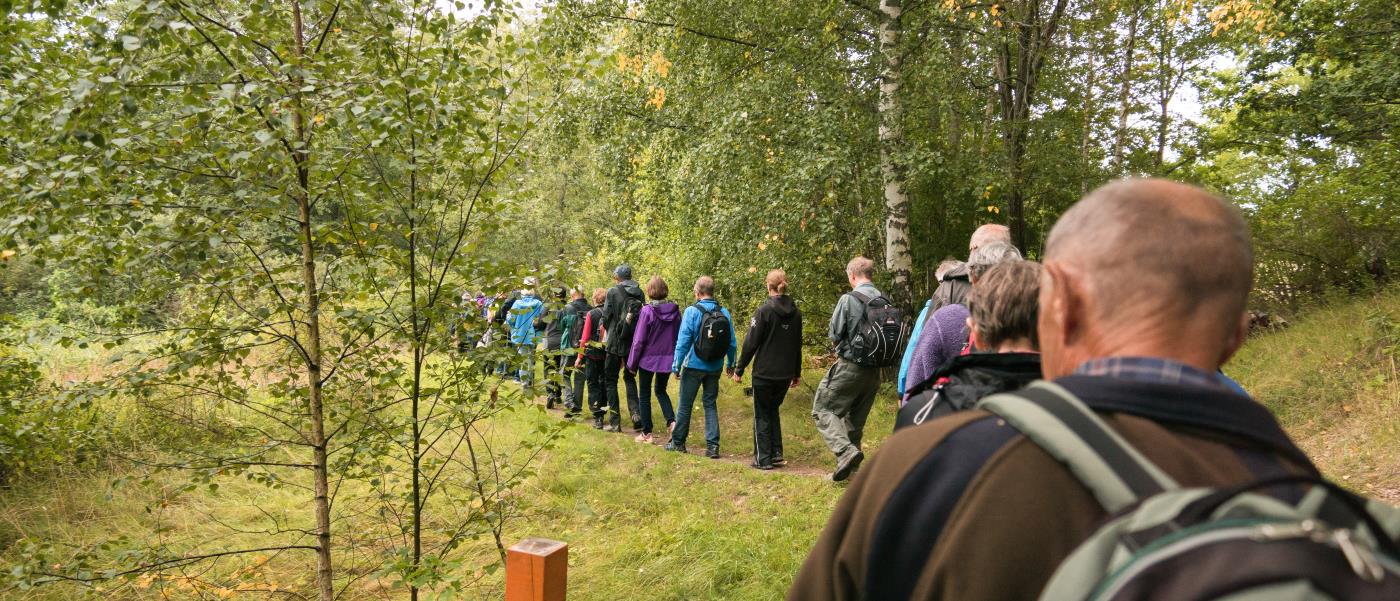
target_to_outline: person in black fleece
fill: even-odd
[[[754,433],[755,457],[751,467],[768,470],[784,463],[779,409],[788,390],[800,384],[802,354],[802,325],[801,314],[793,299],[786,294],[788,284],[785,272],[778,268],[767,273],[766,282],[769,298],[756,310],[745,338],[740,358],[733,373],[733,380],[741,383],[743,372],[753,362]]]

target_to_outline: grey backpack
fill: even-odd
[[[1357,496],[1315,476],[1294,476],[1264,480],[1228,488],[1183,488],[1129,444],[1072,394],[1055,384],[1040,381],[1018,392],[993,395],[981,400],[979,407],[999,416],[1064,465],[1087,487],[1110,517],[1059,566],[1039,598],[1045,601],[1194,601],[1217,600],[1244,601],[1400,601],[1400,509]],[[1306,492],[1295,506],[1258,491],[1289,485]]]

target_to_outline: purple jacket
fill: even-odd
[[[959,355],[969,339],[966,323],[969,314],[968,309],[962,304],[951,304],[938,309],[926,322],[915,347],[906,379],[906,391],[913,388],[924,381],[946,362]]]
[[[675,346],[680,324],[680,311],[676,303],[668,301],[660,301],[647,304],[642,308],[632,342],[626,365],[628,371],[635,371],[639,368],[655,373],[670,373]]]

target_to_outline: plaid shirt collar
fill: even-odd
[[[1181,385],[1189,385],[1218,388],[1227,387],[1218,375],[1169,359],[1149,357],[1110,357],[1086,361],[1073,372],[1077,375],[1102,376],[1133,381]]]

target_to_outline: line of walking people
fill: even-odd
[[[667,435],[666,450],[686,452],[697,397],[703,409],[705,456],[720,458],[720,428],[717,405],[721,377],[740,382],[750,367],[754,405],[753,467],[766,470],[785,465],[779,409],[789,390],[800,385],[802,358],[802,318],[795,301],[787,294],[788,280],[782,269],[769,272],[765,280],[768,298],[754,313],[741,352],[731,313],[714,298],[715,281],[709,276],[698,277],[691,290],[694,300],[684,309],[670,298],[668,282],[656,275],[643,288],[634,280],[631,266],[624,264],[613,270],[614,286],[595,289],[587,299],[580,287],[567,291],[568,300],[556,314],[530,306],[527,311],[518,310],[519,300],[484,319],[507,313],[499,323],[506,326],[521,355],[530,355],[520,372],[533,371],[531,340],[543,341],[547,354],[546,406],[563,408],[567,416],[578,419],[587,410],[597,430],[623,432],[621,402],[625,398],[636,442],[654,443],[662,419]],[[668,389],[673,374],[678,381],[679,399],[674,408]],[[521,299],[535,299],[532,289],[519,292]],[[660,420],[655,419],[654,408],[660,408]],[[528,377],[518,378],[528,386]]]

